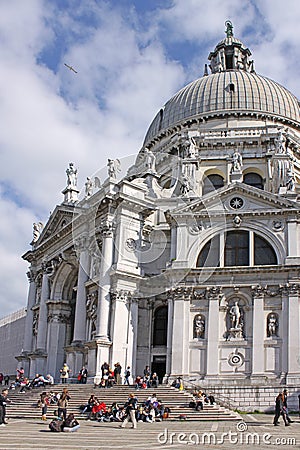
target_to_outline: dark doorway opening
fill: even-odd
[[[151,367],[151,371],[152,373],[156,372],[158,376],[159,382],[161,384],[166,373],[166,356],[155,356],[154,355],[153,360]]]

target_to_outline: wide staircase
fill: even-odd
[[[74,413],[77,419],[83,419],[86,417],[81,414],[80,406],[85,405],[91,394],[95,394],[99,399],[109,406],[114,402],[123,405],[127,400],[129,394],[133,392],[137,397],[140,404],[146,400],[150,395],[154,393],[158,399],[167,407],[171,410],[170,416],[167,420],[188,420],[201,421],[240,420],[239,414],[217,404],[213,405],[204,404],[204,410],[198,411],[188,406],[192,398],[192,394],[186,391],[182,391],[166,385],[160,385],[156,388],[136,390],[132,386],[116,385],[111,388],[95,388],[90,384],[75,384],[63,385],[52,385],[50,390],[42,387],[24,393],[19,393],[19,389],[9,391],[8,397],[12,402],[7,408],[7,416],[11,418],[26,419],[34,419],[41,418],[41,410],[37,405],[41,392],[51,390],[55,392],[60,393],[63,387],[67,387],[71,398],[69,402],[68,413]],[[47,419],[54,417],[57,406],[53,405],[48,407]]]

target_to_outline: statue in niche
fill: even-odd
[[[121,171],[121,167],[120,169],[121,164],[119,159],[114,160],[110,159],[108,159],[107,168],[108,166],[108,176],[115,179],[117,178],[117,173]]]
[[[240,328],[241,324],[241,312],[237,300],[232,307],[231,307],[229,312],[231,325],[231,328],[236,329]]]
[[[76,188],[77,186],[77,169],[74,168],[74,164],[72,162],[70,163],[69,164],[69,169],[68,167],[66,171],[67,177],[67,186],[74,187]]]
[[[267,336],[270,337],[276,337],[279,335],[277,334],[278,328],[278,323],[277,314],[274,313],[270,313],[267,318]]]
[[[195,316],[194,321],[194,334],[193,332],[194,338],[204,339],[205,335],[205,319],[203,315],[199,314]]]
[[[228,314],[228,325],[229,325],[227,334],[227,338],[228,340],[235,339],[243,339],[243,332],[244,322],[243,318],[244,316],[242,308],[239,306],[238,301],[235,301],[233,305],[229,307]]]
[[[231,173],[234,172],[240,172],[243,166],[242,157],[238,150],[235,150],[232,157],[232,164]]]
[[[150,149],[147,148],[146,147],[144,152],[145,154],[145,166],[147,171],[155,172],[155,164],[156,158],[154,154]]]
[[[181,194],[184,195],[188,194],[191,191],[193,191],[193,184],[190,178],[186,174],[182,174],[180,190]]]

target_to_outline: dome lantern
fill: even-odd
[[[226,38],[219,42],[216,47],[214,51],[209,53],[208,59],[210,62],[210,68],[212,73],[222,72],[229,70],[241,70],[253,73],[254,71],[254,64],[252,59],[250,62],[249,58],[251,55],[251,51],[247,48],[244,45],[240,40],[234,37],[233,32],[233,26],[230,20],[225,21],[226,29]]]

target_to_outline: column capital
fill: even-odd
[[[287,283],[283,286],[283,290],[289,295],[297,295],[299,293],[300,289],[300,285],[297,283]]]
[[[118,301],[124,302],[124,303],[137,301],[137,299],[133,299],[133,295],[131,291],[123,290],[122,289],[120,290],[112,291],[110,292],[111,298],[113,302]]]
[[[36,276],[37,275],[36,271],[35,271],[31,269],[29,269],[29,270],[26,275],[27,275],[29,283],[31,283],[35,282]]]
[[[211,286],[213,287],[208,287],[206,288],[207,298],[211,300],[221,300],[224,296],[224,294],[221,286]]]
[[[174,300],[178,299],[185,300],[190,300],[193,292],[193,287],[179,286],[178,287],[171,289],[168,291],[168,295],[166,296],[173,298]]]
[[[43,274],[46,275],[48,275],[48,277],[52,277],[56,272],[59,266],[65,258],[64,257],[62,253],[60,253],[60,254],[51,259],[45,258],[42,262],[42,266],[41,264]]]
[[[103,221],[102,221],[99,226],[98,229],[104,238],[113,237],[113,234],[116,228],[116,224],[114,220],[112,219],[107,219]]]
[[[90,237],[86,234],[84,234],[74,240],[74,246],[76,251],[79,252],[85,251],[88,250],[90,245],[91,241]]]
[[[60,312],[49,312],[47,318],[47,322],[52,323],[65,323],[65,324],[69,322],[70,316],[69,314],[64,314]]]
[[[252,298],[263,298],[265,294],[265,288],[258,284],[256,285],[251,286]]]

